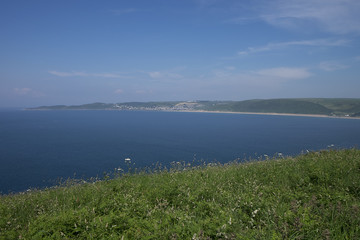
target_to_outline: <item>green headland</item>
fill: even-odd
[[[160,111],[199,111],[222,112],[228,112],[267,113],[290,114],[302,114],[328,116],[349,117],[360,117],[360,99],[316,98],[295,98],[293,99],[260,99],[240,101],[185,101],[163,102],[137,102],[115,103],[96,103],[80,105],[74,105],[68,106],[64,105],[48,106],[43,106],[35,108],[31,108],[31,110],[137,110]]]
[[[75,183],[44,190],[33,190],[23,193],[0,196],[0,239],[360,239],[360,150],[333,150],[307,153],[296,157],[279,157],[270,159],[266,156],[260,161],[251,161],[247,163],[211,164],[199,166],[190,166],[175,162],[172,169],[167,169],[122,174],[112,179],[105,178],[101,181],[84,183]]]

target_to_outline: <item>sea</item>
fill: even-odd
[[[292,116],[219,113],[136,111],[105,111],[77,110],[43,111],[13,110],[0,110],[0,194],[7,194],[55,186],[67,179],[100,179],[110,173],[149,168],[167,167],[190,163],[191,164],[223,163],[264,159],[268,156],[272,157],[295,156],[310,151],[330,149],[357,148],[360,144],[360,119],[350,119]]]

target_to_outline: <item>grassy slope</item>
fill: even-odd
[[[359,114],[360,112],[360,100],[358,99],[342,99],[338,98],[330,99],[324,99],[318,98],[320,99],[306,99],[314,103],[320,104],[325,107],[331,110],[335,113],[342,113],[355,114]]]
[[[268,100],[252,100],[236,102],[229,102],[225,104],[219,104],[212,106],[212,110],[222,111],[245,112],[275,113],[280,113],[303,114],[318,114],[329,115],[332,111],[324,106],[320,104],[309,101],[305,99],[272,99]]]
[[[103,181],[92,184],[85,184],[0,197],[0,239],[99,239],[173,239],[221,239],[360,239],[360,150],[325,151],[318,153],[310,153],[299,157],[242,164],[233,164],[213,166],[149,174],[126,175],[114,180]],[[183,169],[179,164],[178,169]]]

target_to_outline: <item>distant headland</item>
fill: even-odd
[[[290,98],[288,99],[258,99],[239,101],[173,101],[151,102],[135,102],[113,103],[95,103],[79,105],[66,105],[44,106],[26,109],[28,110],[113,110],[142,111],[169,111],[204,112],[215,112],[263,114],[271,114],[308,115],[334,117],[360,117],[360,99],[348,98]]]

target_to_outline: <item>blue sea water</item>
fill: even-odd
[[[189,162],[202,160],[208,162],[215,161],[223,163],[238,159],[255,158],[265,154],[272,156],[279,152],[285,155],[297,155],[306,150],[317,150],[324,149],[333,144],[335,148],[345,148],[358,147],[360,143],[360,119],[317,118],[311,117],[205,113],[134,111],[7,111],[0,111],[0,192],[4,194],[34,188],[56,185],[58,179],[72,177],[80,178],[101,177],[103,173],[111,171],[118,167],[126,169],[124,158],[130,158],[134,167],[139,168],[152,165],[157,162],[167,166],[172,162],[182,161]]]

